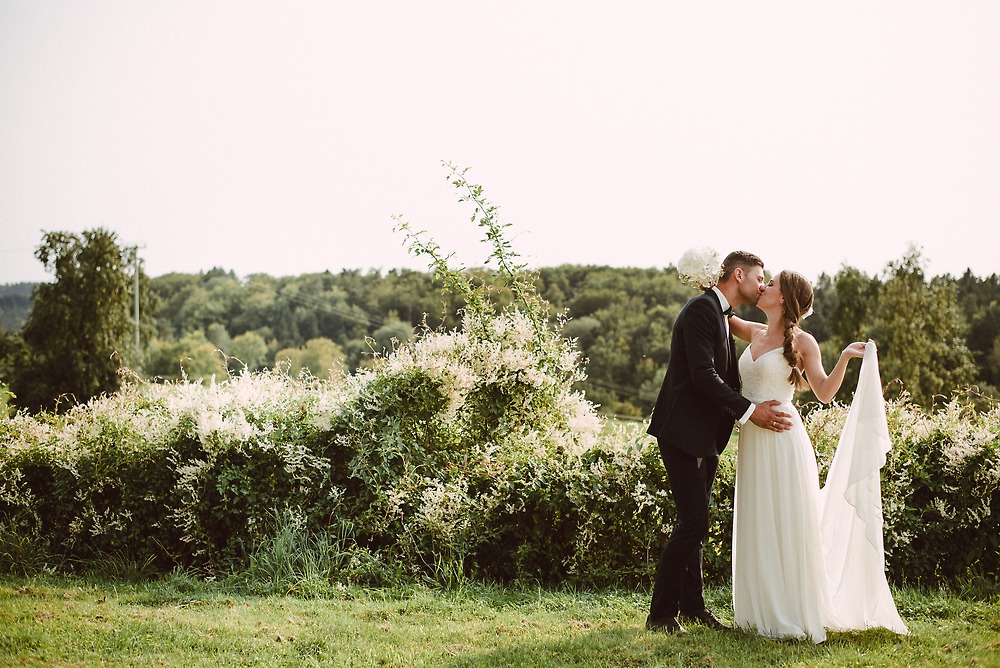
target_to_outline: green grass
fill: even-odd
[[[466,666],[970,666],[1000,666],[1000,600],[965,600],[943,592],[899,591],[896,599],[912,633],[904,638],[882,630],[833,634],[821,646],[799,641],[774,641],[739,632],[720,632],[693,625],[686,639],[648,633],[643,629],[647,592],[582,592],[496,588],[476,584],[449,591],[421,587],[378,589],[325,587],[321,595],[258,595],[225,583],[208,583],[179,575],[148,583],[114,583],[84,578],[48,576],[0,580],[0,666],[63,666],[432,666],[439,668]],[[731,615],[728,588],[709,590],[710,605],[725,617]]]

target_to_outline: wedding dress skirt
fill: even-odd
[[[782,403],[775,408],[792,415],[792,429],[780,433],[762,429],[749,422],[741,427],[738,446],[733,543],[733,600],[735,625],[772,637],[808,638],[817,643],[826,639],[826,630],[849,630],[883,626],[899,633],[908,632],[898,615],[885,578],[879,474],[889,443],[874,344],[867,347],[862,368],[862,377],[824,489],[819,488],[817,465],[812,445],[792,401],[793,388],[788,379],[790,368],[780,349],[769,351],[754,360],[748,346],[739,362],[744,396],[756,403],[774,399]]]

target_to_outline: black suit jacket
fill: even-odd
[[[647,431],[656,438],[696,457],[720,454],[726,447],[736,419],[745,414],[752,403],[739,394],[740,382],[732,337],[727,333],[720,302],[714,291],[708,291],[686,303],[674,323],[668,367]]]

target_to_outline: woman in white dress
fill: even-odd
[[[826,631],[885,626],[903,634],[907,631],[897,614],[885,581],[881,534],[881,505],[875,490],[877,508],[868,513],[877,517],[876,555],[864,579],[881,583],[876,587],[883,616],[874,620],[862,610],[873,604],[856,594],[839,595],[837,582],[845,573],[828,573],[829,544],[839,538],[826,528],[830,521],[823,514],[823,501],[813,447],[792,401],[794,390],[810,387],[821,402],[829,402],[841,386],[850,358],[866,356],[866,342],[850,343],[828,376],[823,367],[819,345],[813,336],[798,327],[800,320],[812,310],[813,290],[807,279],[794,272],[782,271],[767,284],[756,306],[767,315],[767,325],[731,318],[732,334],[750,342],[739,361],[744,396],[755,403],[778,399],[783,405],[774,407],[792,415],[793,427],[785,432],[767,431],[747,422],[739,431],[733,541],[733,600],[735,625],[773,638],[808,638],[817,643],[826,639]],[[859,554],[840,554],[840,571],[844,562],[857,563],[862,546],[855,547]],[[857,580],[856,570],[846,575]]]

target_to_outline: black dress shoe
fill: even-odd
[[[681,613],[680,618],[686,621],[692,621],[700,623],[710,628],[721,630],[731,630],[731,627],[722,622],[710,611],[706,609],[696,613]]]
[[[682,627],[676,618],[671,617],[654,620],[647,617],[646,625],[646,629],[650,631],[663,633],[680,636],[684,636],[689,635],[688,631]]]

